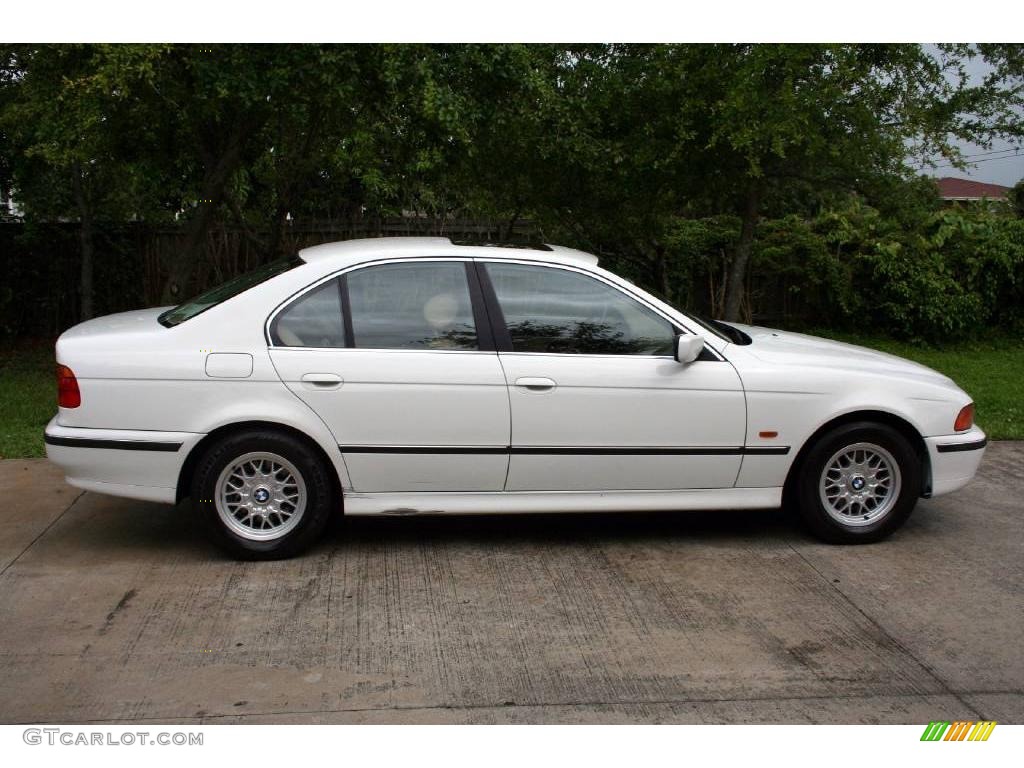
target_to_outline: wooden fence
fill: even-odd
[[[81,266],[77,224],[69,223],[30,225],[18,222],[0,222],[0,336],[54,336],[80,320],[79,286]],[[140,223],[98,229],[94,260],[95,314],[105,314],[159,304],[169,267],[182,249],[186,238],[183,226],[154,228]],[[508,222],[406,216],[391,218],[369,218],[351,222],[309,222],[284,224],[275,254],[293,253],[315,244],[365,237],[396,236],[439,236],[485,240],[537,239],[541,233],[528,221]],[[266,244],[271,238],[271,232],[234,226],[218,226],[209,232],[205,253],[185,294],[195,293],[255,267],[273,257]]]

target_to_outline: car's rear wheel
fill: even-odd
[[[813,534],[830,543],[865,543],[877,541],[889,535],[903,524],[912,512],[922,488],[922,466],[914,447],[903,434],[888,425],[865,422],[840,425],[823,435],[808,451],[798,471],[796,491],[798,510]]]
[[[319,538],[334,507],[334,493],[328,469],[318,454],[302,441],[288,434],[268,430],[245,432],[227,436],[209,447],[197,464],[191,490],[194,505],[211,540],[231,555],[244,559],[275,559],[293,556],[308,548]]]

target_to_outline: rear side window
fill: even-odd
[[[331,348],[345,347],[345,340],[340,279],[333,279],[303,295],[278,314],[271,326],[271,336],[274,344],[281,346]]]
[[[353,341],[356,348],[443,350],[477,350],[479,346],[464,262],[435,262],[419,263],[407,262],[369,267],[349,273],[345,276]]]
[[[671,355],[676,331],[672,324],[621,291],[595,278],[572,271],[549,267],[492,262],[485,265],[511,338],[513,351],[566,354],[641,355]]]

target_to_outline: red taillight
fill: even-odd
[[[959,413],[955,421],[954,426],[954,431],[962,431],[970,429],[973,425],[974,419],[974,404],[970,403],[963,408]]]
[[[78,408],[81,404],[81,397],[77,380],[74,373],[69,367],[62,365],[57,365],[58,407],[67,408]]]

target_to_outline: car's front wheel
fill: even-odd
[[[320,537],[333,508],[333,488],[328,471],[320,457],[302,441],[290,435],[273,431],[253,431],[228,436],[211,445],[197,464],[191,491],[194,505],[211,540],[231,555],[244,559],[278,559],[292,556],[306,549]]]
[[[877,541],[889,535],[903,524],[914,508],[922,490],[922,469],[920,459],[910,442],[897,430],[887,425],[867,422],[858,422],[839,426],[822,436],[808,451],[799,469],[795,491],[801,516],[814,534],[829,543],[865,543]]]

